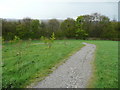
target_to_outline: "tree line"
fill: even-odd
[[[71,18],[67,18],[66,20],[61,21],[56,19],[52,19],[45,22],[37,19],[26,18],[19,20],[12,20],[2,19],[2,38],[6,41],[13,40],[15,37],[16,36],[23,40],[32,39],[40,39],[41,36],[47,37],[49,38],[52,34],[54,32],[56,39],[87,39],[94,38],[101,39],[114,40],[118,40],[120,36],[119,37],[120,31],[120,22],[115,21],[109,21],[111,20],[107,17],[103,15],[97,13],[93,13],[95,14],[87,15],[78,16],[76,20]]]

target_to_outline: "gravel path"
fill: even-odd
[[[90,79],[92,72],[92,67],[90,63],[93,59],[94,53],[96,46],[92,44],[84,43],[83,44],[87,45],[85,46],[80,50],[69,58],[64,64],[60,66],[51,74],[42,81],[40,82],[35,86],[32,88],[85,88],[89,79]]]

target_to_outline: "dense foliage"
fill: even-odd
[[[71,18],[69,18],[65,20],[61,21],[56,19],[52,19],[45,22],[46,21],[42,21],[35,19],[25,18],[21,20],[11,20],[3,19],[2,22],[2,33],[3,39],[7,41],[9,40],[13,40],[15,37],[16,36],[20,38],[21,39],[38,39],[42,36],[47,37],[49,38],[54,31],[57,40],[58,39],[65,39],[63,38],[72,39],[81,39],[94,38],[116,40],[118,40],[119,37],[118,36],[120,29],[120,23],[115,21],[110,21],[109,18],[103,15],[97,14],[99,13],[95,13],[91,15],[89,15],[77,16],[79,17],[75,20]]]

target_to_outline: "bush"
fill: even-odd
[[[15,36],[13,41],[17,43],[18,42],[20,41],[20,38],[17,36]]]

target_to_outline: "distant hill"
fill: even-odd
[[[52,19],[42,19],[39,21],[46,23],[50,20]],[[57,19],[60,23],[64,21],[65,20],[59,19]]]
[[[37,19],[40,21],[46,23],[50,20],[52,19]],[[14,21],[23,20],[21,19],[15,19],[3,18],[6,19],[8,21]],[[59,19],[57,19],[60,23],[64,21],[65,20]]]

